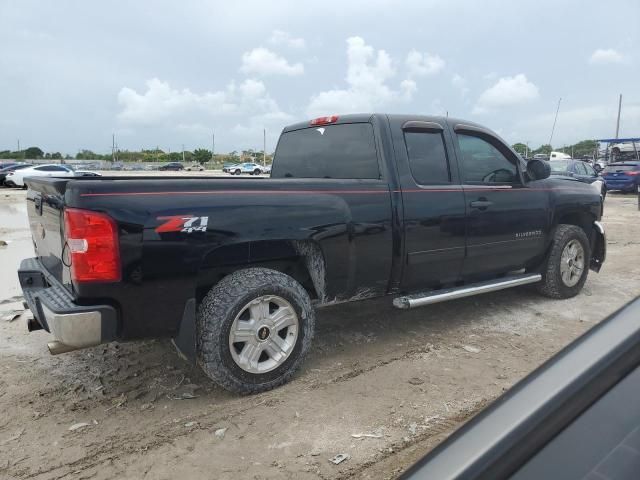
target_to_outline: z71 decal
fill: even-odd
[[[159,220],[164,220],[164,223],[155,228],[156,233],[179,232],[190,233],[199,231],[204,232],[207,230],[208,220],[208,216],[175,215],[177,216],[165,216],[156,218]]]

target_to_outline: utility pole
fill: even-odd
[[[266,166],[266,129],[263,128],[263,166]]]
[[[212,135],[212,143],[211,158],[212,163],[214,160],[215,142],[215,133],[213,130]]]
[[[551,148],[552,142],[553,137],[557,119],[559,111],[561,101],[561,97],[560,96],[558,103],[556,112],[552,128],[549,144]]]
[[[529,143],[531,142],[527,141],[526,143],[525,158],[529,158]]]
[[[618,139],[619,137],[619,132],[620,122],[621,112],[622,98],[622,94],[620,94],[619,97],[619,102],[617,118],[616,129],[615,138]]]
[[[115,163],[115,135],[113,132],[112,137],[112,163]]]
[[[182,161],[184,164],[185,160],[185,157],[184,144],[182,144]]]
[[[17,142],[17,150],[19,154],[21,150],[20,149],[20,140],[18,137]]]

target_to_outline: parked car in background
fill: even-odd
[[[607,165],[601,174],[608,190],[619,190],[627,192],[635,192],[640,185],[640,162],[617,162]]]
[[[265,174],[271,174],[271,170],[272,166],[271,165],[267,165],[262,167],[262,173]]]
[[[54,164],[46,164],[44,165],[33,166],[26,168],[17,170],[7,173],[5,180],[5,185],[9,186],[26,187],[24,179],[28,177],[72,177],[76,175],[73,169],[70,165]]]
[[[636,142],[634,147],[634,142],[623,142],[625,143],[611,144],[611,153],[616,156],[620,155],[622,153],[636,153],[636,151],[640,152],[640,142]]]
[[[184,170],[184,167],[182,163],[178,162],[170,162],[170,163],[163,165],[158,168],[158,170],[163,171],[180,171]]]
[[[568,176],[584,183],[593,184],[601,193],[603,200],[606,196],[607,188],[604,181],[590,164],[579,160],[567,159],[561,160],[550,160],[551,172],[552,175]]]
[[[254,163],[240,163],[233,166],[228,167],[227,170],[222,170],[233,175],[239,175],[243,173],[253,175],[258,175],[264,173],[266,168],[264,166]]]
[[[102,174],[96,172],[84,170],[75,170],[73,174],[77,177],[100,177],[101,175]]]
[[[223,166],[222,171],[225,173],[231,173],[231,170],[240,164],[234,163],[224,163]]]
[[[30,164],[17,164],[9,166],[0,169],[0,186],[4,186],[6,177],[9,172],[11,172],[22,169],[27,168],[33,166]]]
[[[0,169],[2,169],[15,165],[19,165],[19,163],[18,162],[14,162],[10,161],[8,162],[0,162]]]
[[[549,160],[549,155],[543,153],[534,154],[532,158],[538,160]]]
[[[194,163],[192,164],[187,166],[186,169],[188,171],[204,171],[205,169],[203,165],[199,163]]]

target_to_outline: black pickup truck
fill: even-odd
[[[324,117],[285,128],[277,145],[271,178],[35,178],[28,180],[27,204],[36,257],[24,260],[18,273],[26,301],[35,316],[29,330],[44,328],[54,335],[48,349],[55,354],[108,342],[155,337],[172,337],[179,350],[224,388],[243,393],[263,391],[287,382],[309,350],[314,330],[314,307],[390,294],[396,307],[408,308],[534,282],[545,296],[568,298],[580,292],[590,269],[598,271],[605,259],[605,235],[600,220],[602,199],[597,189],[571,178],[551,178],[548,163],[536,159],[526,163],[492,131],[471,122],[441,117],[371,114]]]

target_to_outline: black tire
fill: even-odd
[[[241,173],[242,172],[238,169],[234,171],[235,176],[236,175],[240,175]]]
[[[539,293],[550,298],[563,299],[574,297],[580,292],[587,279],[591,257],[590,244],[584,230],[579,227],[572,225],[561,224],[556,229],[548,257],[542,269],[542,281],[536,285]],[[581,276],[576,284],[572,286],[567,286],[563,280],[561,275],[560,268],[562,252],[567,244],[573,240],[577,240],[583,248],[584,254],[584,266]]]
[[[280,272],[263,268],[250,268],[234,272],[224,278],[208,292],[198,309],[197,317],[198,361],[203,370],[215,383],[232,392],[243,394],[250,394],[270,390],[287,382],[301,365],[310,348],[315,328],[315,313],[308,294],[296,280]],[[251,373],[241,368],[233,359],[229,344],[229,335],[235,318],[250,301],[264,295],[276,295],[286,300],[293,308],[298,317],[298,336],[292,351],[283,363],[272,370],[264,373]]]
[[[258,175],[262,172],[258,169],[256,169],[253,171],[253,175]]]

